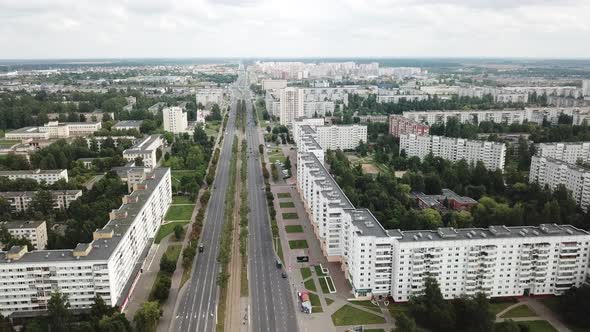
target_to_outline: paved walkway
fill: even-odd
[[[525,298],[520,298],[518,302],[508,307],[496,315],[496,322],[500,322],[505,320],[510,319],[514,321],[521,321],[544,320],[548,321],[552,326],[560,332],[570,332],[571,330],[564,325],[560,320],[557,315],[536,298],[524,297]],[[525,304],[529,306],[538,316],[527,317],[507,318],[500,318],[500,316],[521,304]]]

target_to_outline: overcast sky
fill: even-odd
[[[590,58],[590,0],[264,0],[0,0],[0,59],[39,58],[163,57],[410,57],[415,56],[438,57],[507,57]]]

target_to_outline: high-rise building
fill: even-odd
[[[295,118],[300,117],[304,115],[304,105],[303,92],[301,89],[293,87],[287,87],[287,88],[280,90],[280,125],[291,125]]]
[[[582,93],[584,97],[590,96],[590,80],[583,80],[582,85]]]
[[[12,237],[17,238],[21,238],[29,240],[33,246],[34,250],[42,250],[46,248],[48,239],[47,232],[47,226],[45,221],[24,221],[14,220],[16,221],[0,222],[0,227],[5,228]]]
[[[123,151],[123,157],[128,161],[135,161],[135,159],[139,157],[142,158],[143,163],[144,167],[155,168],[157,164],[157,150],[161,148],[164,144],[164,140],[161,135],[152,135],[147,137],[130,148]]]
[[[177,134],[183,133],[187,132],[188,126],[188,120],[186,111],[180,107],[175,106],[173,107],[167,107],[162,110],[163,118],[163,124],[164,130]]]
[[[417,122],[398,115],[389,115],[389,134],[395,137],[399,137],[406,134],[424,135],[428,135],[430,127],[429,125]]]

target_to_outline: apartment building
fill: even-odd
[[[134,129],[138,131],[139,132],[140,131],[143,120],[123,120],[125,121],[120,121],[113,125],[111,129],[114,130],[130,130]]]
[[[162,110],[163,118],[163,124],[164,130],[177,134],[183,133],[187,132],[188,126],[188,116],[185,110],[179,107],[167,107]]]
[[[579,162],[590,163],[590,142],[554,142],[552,143],[540,143],[536,145],[536,155],[540,157],[548,157],[562,161],[566,163],[575,164]]]
[[[88,148],[92,148],[92,144],[96,143],[97,150],[100,151],[104,142],[109,138],[113,140],[113,143],[115,147],[117,147],[121,140],[126,140],[134,144],[136,143],[138,139],[134,136],[91,136],[93,137],[89,137],[85,138],[86,142],[87,142]]]
[[[323,88],[300,88],[304,96],[304,101],[308,102],[329,101],[341,103],[348,106],[348,94],[355,94],[361,89],[357,86],[341,86],[343,87]]]
[[[23,178],[28,179],[32,179],[38,182],[44,182],[50,185],[62,179],[68,182],[68,174],[67,169],[49,170],[45,170],[37,169],[35,170],[26,170],[4,171],[0,171],[0,177],[6,177],[11,180]]]
[[[302,136],[301,131],[303,126],[308,126],[308,130],[306,131],[306,135],[312,135],[317,141],[317,135],[314,129],[319,126],[325,126],[325,118],[309,118],[303,117],[301,118],[296,118],[292,125],[292,131],[293,139],[298,147],[300,145],[298,141]]]
[[[209,88],[205,89],[197,89],[195,99],[197,105],[202,104],[200,105],[206,106],[210,104],[217,104],[221,106],[225,94],[225,90],[221,88]]]
[[[402,100],[409,102],[415,101],[419,101],[428,100],[429,96],[430,95],[424,94],[400,94],[398,95],[377,95],[377,102],[380,103],[398,103]]]
[[[464,139],[430,135],[421,136],[413,134],[400,135],[400,150],[404,150],[409,157],[416,156],[422,159],[426,156],[431,153],[435,156],[455,162],[463,159],[470,163],[474,164],[478,161],[482,161],[488,170],[494,170],[498,169],[503,170],[505,161],[506,148],[505,144],[496,142]]]
[[[316,127],[315,130],[317,134],[319,146],[326,150],[351,150],[356,149],[361,142],[367,143],[367,126],[355,124],[353,125],[343,125],[321,126]]]
[[[590,80],[583,80],[582,83],[582,95],[585,97],[590,96]]]
[[[291,125],[295,118],[302,117],[304,114],[304,99],[303,90],[298,88],[289,87],[284,89],[280,90],[280,125]]]
[[[460,97],[464,97],[481,98],[487,95],[491,95],[494,101],[498,103],[527,103],[529,96],[527,92],[519,92],[496,88],[488,87],[463,87],[458,89],[458,94]]]
[[[265,90],[274,90],[283,89],[287,87],[287,80],[280,80],[264,79],[266,80],[262,80],[262,89]]]
[[[35,250],[42,250],[46,248],[48,239],[46,221],[9,221],[7,222],[1,222],[0,227],[4,227],[12,237],[17,238],[23,238],[29,240],[33,246]]]
[[[0,196],[8,201],[12,212],[23,212],[29,210],[31,203],[37,192],[33,191],[19,191],[15,192],[0,192]],[[82,190],[49,190],[53,200],[53,207],[57,210],[64,210],[68,208],[72,202],[76,200],[82,196]]]
[[[428,135],[429,133],[430,126],[426,124],[409,119],[402,116],[396,115],[389,115],[389,134],[395,137],[399,137],[406,134],[424,135]]]
[[[335,109],[335,105],[333,101],[314,101],[310,102],[303,102],[303,117],[322,117],[326,116],[326,114],[330,115],[334,113]]]
[[[0,252],[0,281],[3,286],[0,290],[0,313],[5,316],[13,314],[21,316],[35,316],[45,311],[52,292],[59,291],[68,296],[72,309],[87,309],[94,303],[93,298],[99,294],[108,305],[125,307],[133,285],[141,272],[143,261],[147,255],[151,241],[160,225],[172,199],[170,173],[169,169],[158,168],[147,175],[143,183],[135,185],[134,190],[131,194],[124,196],[121,207],[111,212],[107,224],[93,233],[93,241],[89,243],[79,243],[74,249],[52,250],[37,250],[28,252],[26,247],[15,246],[5,252]]]
[[[320,241],[322,252],[329,261],[341,263],[341,267],[350,283],[355,297],[363,298],[392,296],[395,301],[408,301],[411,295],[418,295],[423,291],[425,277],[429,275],[437,279],[444,297],[450,299],[463,295],[483,292],[492,297],[554,294],[558,295],[573,286],[581,286],[588,271],[588,260],[590,253],[590,233],[568,225],[560,226],[549,224],[532,227],[527,226],[519,227],[492,226],[487,228],[460,229],[443,228],[433,231],[413,231],[385,230],[368,209],[356,209],[323,165],[323,152],[314,137],[316,133],[308,126],[301,126],[297,155],[297,186],[315,234]]]
[[[160,135],[150,135],[141,141],[137,143],[132,147],[123,151],[123,157],[128,161],[133,161],[140,156],[143,160],[144,166],[152,168],[155,168],[157,164],[157,150],[164,146],[164,138]]]
[[[554,189],[559,185],[564,185],[566,189],[570,191],[578,205],[586,212],[590,203],[590,170],[577,166],[577,165],[549,157],[543,157],[536,155],[532,157],[529,178],[529,182],[536,182],[543,186],[547,185],[549,188]]]

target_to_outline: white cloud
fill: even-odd
[[[426,56],[433,57],[466,56],[569,57],[590,58],[590,1],[584,0],[302,0],[54,0],[0,0],[0,50],[0,58],[147,57],[201,57],[224,56],[238,57],[375,56]]]

